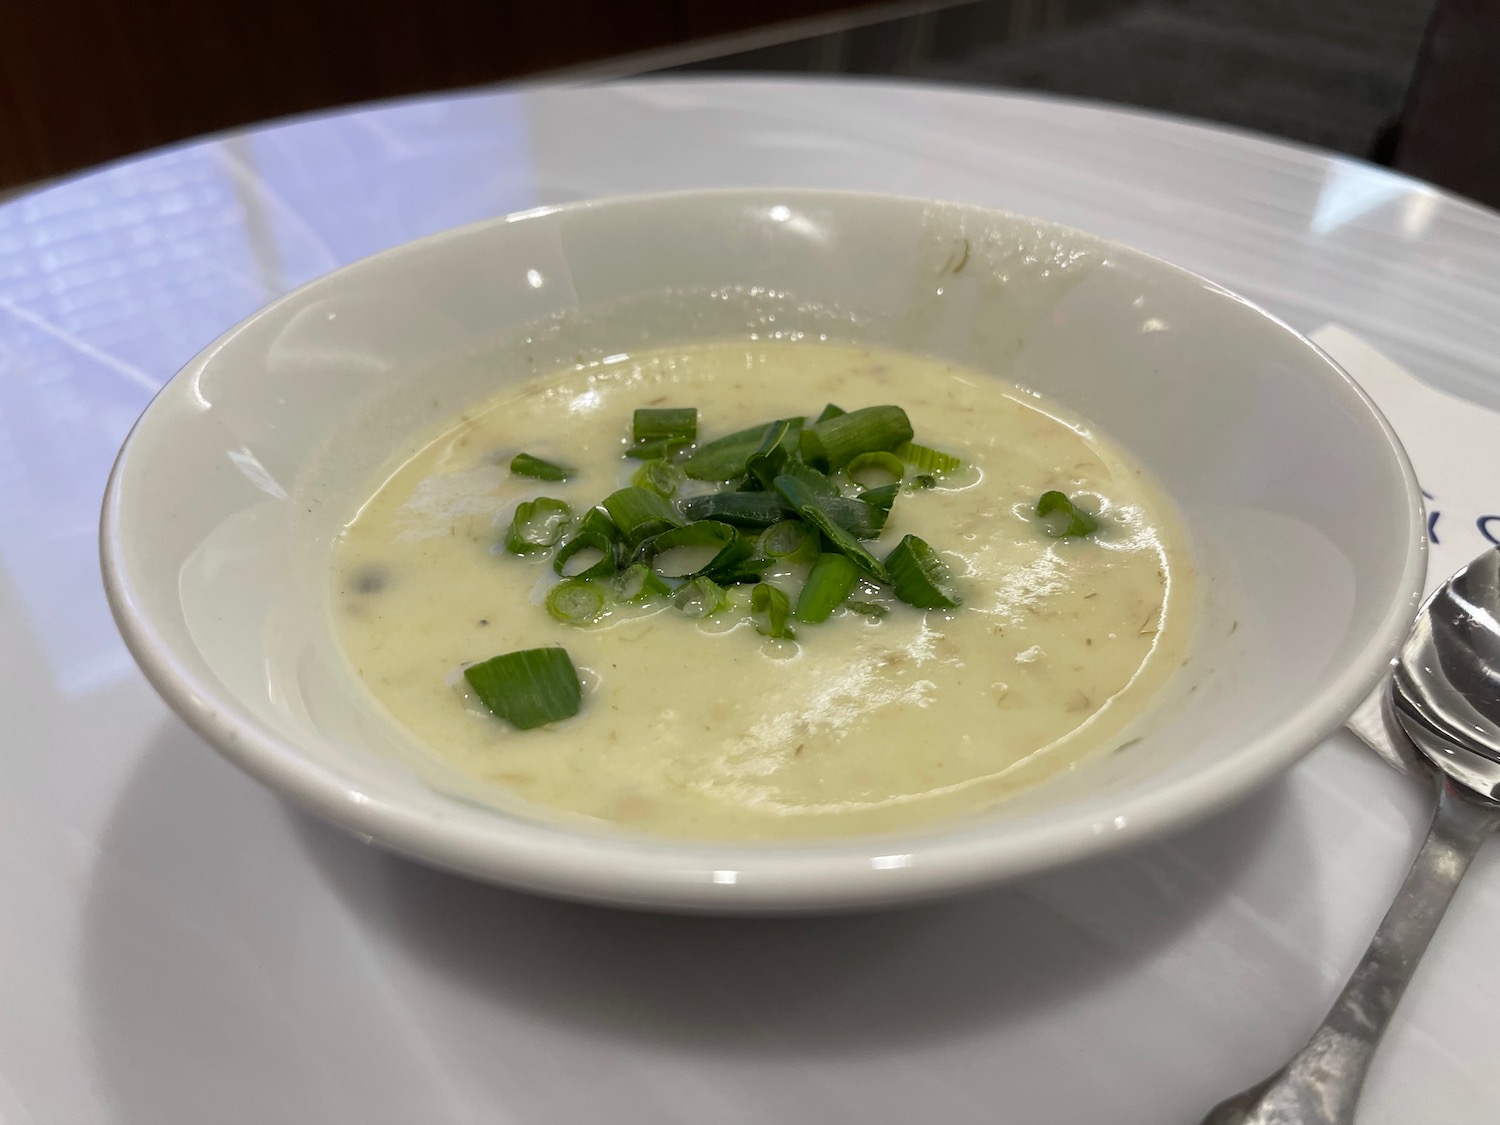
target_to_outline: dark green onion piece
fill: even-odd
[[[681,464],[688,478],[709,481],[731,481],[746,474],[749,459],[757,450],[770,426],[763,424],[702,444]]]
[[[1098,524],[1094,517],[1081,509],[1061,491],[1051,490],[1043,493],[1036,506],[1036,513],[1044,520],[1047,534],[1055,538],[1082,537],[1097,530]],[[1055,513],[1064,513],[1065,517],[1051,518]]]
[[[729,594],[709,577],[699,576],[679,587],[673,597],[674,605],[689,617],[705,618],[726,608],[730,603]]]
[[[814,494],[820,496],[835,497],[841,495],[839,488],[826,474],[815,468],[799,461],[793,461],[786,465],[783,475],[791,476],[798,480]]]
[[[682,515],[689,520],[714,520],[740,527],[754,528],[768,527],[793,515],[793,511],[779,493],[756,491],[752,492],[726,492],[706,494],[681,501],[679,507]]]
[[[615,585],[616,595],[621,601],[635,603],[647,601],[655,597],[671,594],[671,587],[645,563],[637,563],[629,567],[617,577]]]
[[[629,486],[612,493],[602,501],[602,506],[610,516],[627,546],[633,548],[644,539],[673,527],[681,526],[684,522],[668,500],[657,493],[639,486]]]
[[[776,488],[798,512],[802,519],[816,527],[837,551],[851,559],[862,571],[879,580],[887,582],[886,568],[852,534],[836,522],[821,505],[827,498],[816,495],[798,478],[784,474],[775,480]]]
[[[799,620],[811,623],[824,622],[848,597],[855,587],[859,574],[858,567],[844,555],[832,552],[824,552],[814,565],[796,603],[795,617]]]
[[[872,505],[860,498],[836,497],[819,498],[820,507],[839,525],[859,539],[873,539],[879,536],[887,521],[888,509]]]
[[[801,440],[802,457],[810,464],[834,472],[860,454],[875,451],[890,451],[910,441],[913,433],[909,418],[899,406],[879,405],[860,409],[822,421],[804,429]]]
[[[853,612],[877,619],[884,617],[889,611],[888,607],[880,603],[876,602],[849,600],[845,604],[846,608]]]
[[[824,406],[822,411],[815,420],[818,423],[824,422],[836,417],[842,416],[847,412],[835,404],[830,403]]]
[[[794,564],[814,562],[821,552],[820,537],[815,528],[798,520],[785,520],[770,527],[761,535],[757,548],[759,554],[774,562]]]
[[[662,460],[674,457],[686,448],[687,444],[669,439],[656,439],[651,441],[636,444],[627,449],[624,456],[630,459],[645,461]]]
[[[632,433],[634,442],[637,447],[653,442],[663,441],[680,445],[689,445],[697,439],[697,408],[642,408],[634,411]]]
[[[963,461],[959,458],[914,442],[908,441],[893,451],[901,460],[912,467],[915,475],[940,476],[957,470],[963,466]]]
[[[847,476],[862,488],[887,487],[893,484],[899,485],[905,475],[906,467],[901,458],[892,453],[879,451],[859,454],[850,460],[845,468]]]
[[[505,536],[505,549],[511,553],[526,554],[554,546],[562,536],[571,515],[571,510],[565,502],[550,497],[541,497],[531,501],[525,501],[518,505]]]
[[[895,595],[907,603],[922,609],[955,609],[962,604],[947,567],[925,541],[913,535],[906,535],[888,557],[885,563]]]
[[[758,581],[762,575],[775,561],[759,552],[759,536],[752,532],[738,531],[734,543],[727,545],[704,569],[703,574],[724,586]]]
[[[512,475],[556,482],[566,480],[572,475],[573,469],[522,452],[515,455],[510,463],[510,471]]]
[[[606,600],[604,592],[592,581],[582,578],[569,578],[555,585],[548,593],[545,599],[545,606],[549,614],[557,621],[573,625],[586,625],[598,619],[604,611]]]
[[[560,546],[553,559],[553,569],[558,575],[566,577],[591,578],[605,577],[615,572],[619,563],[617,545],[620,535],[619,530],[604,510],[596,507],[591,509],[582,519],[573,535]],[[600,559],[575,574],[569,574],[565,566],[576,554],[587,549],[595,549],[601,552]]]
[[[487,709],[519,729],[526,730],[571,717],[577,713],[581,704],[581,686],[575,669],[566,651],[559,646],[510,652],[464,669],[465,678]]]
[[[774,478],[782,472],[788,461],[800,455],[800,436],[803,426],[803,418],[781,420],[773,423],[767,429],[759,446],[747,461],[747,473],[764,489],[769,489]]]
[[[796,636],[789,624],[790,604],[788,597],[782,590],[765,582],[754,586],[751,597],[751,616],[754,627],[760,634],[777,639],[792,639]]]
[[[859,494],[857,499],[872,506],[880,509],[888,514],[900,490],[900,484],[892,484],[875,488],[866,489]]]
[[[662,458],[653,458],[644,462],[631,477],[632,485],[645,488],[667,498],[671,498],[686,479],[685,474],[679,466]]]

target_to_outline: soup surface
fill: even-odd
[[[338,635],[360,679],[417,740],[474,778],[555,810],[665,835],[736,840],[805,838],[889,830],[974,811],[1119,744],[1184,658],[1191,630],[1191,567],[1175,512],[1145,474],[1103,436],[1037,394],[973,371],[913,355],[800,341],[722,343],[618,357],[506,387],[386,474],[345,529],[334,551],[332,602]],[[827,401],[848,409],[893,402],[909,414],[918,442],[961,456],[966,465],[931,488],[902,491],[873,550],[881,558],[908,532],[920,536],[946,560],[964,600],[960,609],[925,612],[893,601],[883,618],[843,609],[821,624],[797,625],[796,640],[772,640],[757,633],[739,600],[723,613],[694,620],[665,600],[579,627],[554,621],[541,603],[555,576],[546,558],[514,557],[497,548],[518,502],[544,495],[567,500],[578,514],[627,481],[638,463],[623,460],[634,409],[649,406],[696,406],[703,440],[777,417],[817,414]],[[567,648],[585,686],[581,712],[562,722],[519,732],[488,713],[470,693],[461,668],[501,653],[556,644]],[[1096,533],[1053,539],[1034,511],[1039,495],[1055,488],[1098,515]],[[510,456],[522,450],[578,469],[566,483],[511,476]],[[771,577],[794,597],[802,575],[793,568]]]

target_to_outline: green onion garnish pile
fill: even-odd
[[[560,623],[583,627],[604,619],[611,606],[662,603],[698,619],[736,608],[767,638],[793,639],[799,626],[821,624],[841,609],[876,620],[888,613],[883,594],[923,610],[953,610],[962,604],[952,576],[932,546],[909,534],[881,559],[867,545],[880,536],[901,493],[928,488],[963,466],[960,458],[914,442],[910,421],[900,406],[880,405],[847,412],[830,404],[815,419],[779,419],[700,443],[696,408],[635,410],[627,459],[638,463],[630,482],[579,514],[562,500],[544,496],[519,504],[503,539],[507,552],[549,561],[561,580],[545,597],[545,610]],[[575,715],[582,700],[575,669],[563,648],[508,653],[464,670],[466,679],[489,709],[522,730]],[[1060,492],[1047,492],[1036,507],[1049,535],[1083,536],[1096,528],[1095,520]],[[510,464],[511,473],[544,481],[569,480],[574,470],[522,452]],[[795,597],[776,583],[804,570],[806,577]]]
[[[559,622],[583,626],[599,620],[611,604],[663,601],[698,619],[741,605],[760,634],[775,638],[794,638],[793,621],[810,625],[825,621],[860,591],[858,613],[879,617],[881,590],[921,609],[955,609],[961,601],[951,576],[930,545],[908,535],[882,560],[868,546],[883,530],[903,485],[922,488],[963,465],[956,457],[913,443],[910,420],[900,406],[880,405],[847,412],[831,405],[815,420],[782,418],[699,444],[696,408],[637,409],[625,458],[641,462],[626,485],[577,516],[563,501],[544,496],[519,505],[504,539],[508,552],[536,556],[549,551],[554,571],[565,579],[547,596],[546,609]],[[512,462],[512,472],[545,480],[565,479],[571,471],[523,453]],[[761,579],[770,571],[784,572],[789,563],[810,568],[797,596]],[[736,586],[751,586],[748,605],[730,596]],[[679,496],[689,480],[713,486]]]

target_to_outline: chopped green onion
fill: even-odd
[[[750,457],[757,451],[770,425],[759,425],[700,445],[681,465],[686,475],[692,479],[708,481],[729,481],[745,475]]]
[[[525,501],[517,506],[504,540],[505,550],[515,554],[525,554],[545,549],[556,544],[562,536],[571,516],[571,508],[564,502],[550,497],[541,497],[531,501]]]
[[[730,605],[730,598],[726,591],[709,577],[700,576],[692,579],[679,588],[673,596],[674,605],[689,617],[704,618],[720,611]]]
[[[704,574],[722,585],[733,585],[739,583],[758,581],[763,573],[773,564],[773,560],[759,552],[759,535],[739,530],[734,543],[727,545],[704,569]]]
[[[789,564],[815,562],[821,551],[819,534],[813,527],[798,520],[786,520],[770,526],[761,536],[758,543],[758,553],[774,562]]]
[[[629,486],[612,493],[602,501],[602,505],[618,528],[625,543],[632,548],[645,539],[673,527],[682,526],[683,521],[669,501],[657,493],[639,486]]]
[[[737,543],[738,534],[732,526],[722,522],[702,520],[666,530],[642,541],[635,551],[634,561],[651,563],[658,573],[664,573],[655,561],[673,550],[700,548],[711,550],[703,565],[693,567],[681,574],[664,574],[664,577],[683,577],[703,573],[709,563],[725,550]]]
[[[850,600],[845,603],[846,608],[852,612],[867,616],[877,620],[885,616],[889,611],[888,607],[880,603],[860,600]]]
[[[900,457],[888,452],[877,451],[859,454],[850,460],[845,467],[846,474],[854,483],[866,489],[899,485],[905,475],[905,464]]]
[[[652,441],[636,444],[626,450],[624,456],[629,459],[645,461],[666,459],[676,456],[685,448],[685,444],[667,439],[657,439]]]
[[[545,599],[545,606],[549,614],[556,620],[565,624],[582,625],[592,623],[603,614],[606,600],[604,592],[592,581],[582,578],[569,578],[555,585],[548,593]]]
[[[617,596],[622,602],[638,603],[671,593],[671,587],[645,563],[637,563],[629,567],[617,577],[615,587]]]
[[[581,707],[581,686],[575,669],[565,649],[558,646],[510,652],[470,666],[464,670],[464,677],[486,708],[518,729],[525,730],[574,716]]]
[[[679,466],[660,457],[644,461],[631,478],[632,484],[649,490],[670,499],[687,478]]]
[[[948,568],[926,542],[914,535],[906,535],[888,557],[885,563],[895,595],[912,606],[925,609],[952,609],[961,605],[961,600],[954,586]]]
[[[786,594],[778,588],[766,583],[760,583],[754,587],[751,597],[751,611],[752,623],[758,632],[768,637],[779,639],[793,639],[796,635],[788,623],[790,603]]]
[[[817,469],[799,461],[792,461],[786,465],[783,475],[794,477],[809,489],[815,496],[836,497],[841,495],[838,485],[824,473]]]
[[[848,498],[836,496],[819,498],[819,506],[839,525],[859,539],[873,539],[878,537],[887,522],[888,509],[873,505],[860,498]]]
[[[509,466],[512,475],[551,481],[561,481],[569,479],[573,472],[570,468],[522,452],[515,455]]]
[[[565,577],[594,578],[605,577],[615,572],[619,563],[617,545],[621,533],[605,511],[597,507],[589,510],[581,520],[573,536],[559,547],[553,559],[553,570],[559,575]],[[582,551],[591,549],[600,552],[599,559],[576,571],[570,572],[566,565]]]
[[[1079,507],[1061,491],[1051,490],[1043,493],[1036,506],[1036,513],[1043,518],[1047,534],[1055,538],[1082,537],[1098,529],[1097,519]],[[1055,513],[1062,513],[1058,518],[1049,518]]]
[[[650,442],[662,440],[684,445],[690,444],[697,439],[697,408],[642,408],[634,411],[632,432],[633,440],[637,446]]]
[[[888,514],[900,490],[900,484],[892,484],[874,488],[869,488],[859,493],[857,499],[872,506],[880,509]]]
[[[915,475],[940,476],[956,471],[963,466],[963,461],[957,457],[908,440],[894,451],[897,457],[913,468]]]
[[[848,531],[835,521],[821,505],[827,498],[816,495],[803,481],[794,476],[784,475],[776,478],[775,486],[805,521],[816,527],[840,553],[850,558],[861,570],[882,581],[888,580],[885,567]]]
[[[814,422],[821,423],[848,413],[840,407],[832,403],[828,403],[823,409]]]
[[[800,437],[803,426],[803,418],[778,420],[770,425],[756,450],[747,461],[747,473],[765,489],[769,489],[774,478],[782,472],[788,461],[799,455]]]
[[[913,432],[908,416],[898,405],[879,405],[860,409],[816,423],[803,430],[801,441],[801,450],[804,460],[817,467],[825,467],[830,472],[841,468],[861,453],[893,450],[911,440]]]
[[[859,574],[858,568],[849,558],[835,552],[823,552],[814,565],[796,603],[795,617],[799,620],[811,623],[824,622],[848,597],[855,587]]]
[[[688,520],[714,520],[740,527],[768,527],[793,515],[792,509],[778,493],[756,491],[752,492],[721,492],[692,497],[680,502],[680,512]]]

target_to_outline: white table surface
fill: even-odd
[[[639,916],[526,898],[393,859],[295,813],[221,761],[158,702],[118,642],[101,594],[95,554],[96,511],[114,451],[153,391],[212,337],[280,292],[362,255],[457,223],[544,203],[670,188],[759,184],[859,188],[969,200],[1072,223],[1180,262],[1260,301],[1301,330],[1338,320],[1435,385],[1500,406],[1500,217],[1361,163],[1210,128],[1068,102],[880,82],[653,81],[440,98],[276,125],[135,159],[0,205],[0,1124],[534,1122],[1175,1125],[1270,1069],[1313,1027],[1366,943],[1423,831],[1427,796],[1341,732],[1275,785],[1209,825],[1139,852],[936,907],[859,918],[746,921]],[[1379,1052],[1360,1115],[1361,1123],[1500,1123],[1500,842],[1477,861]]]

